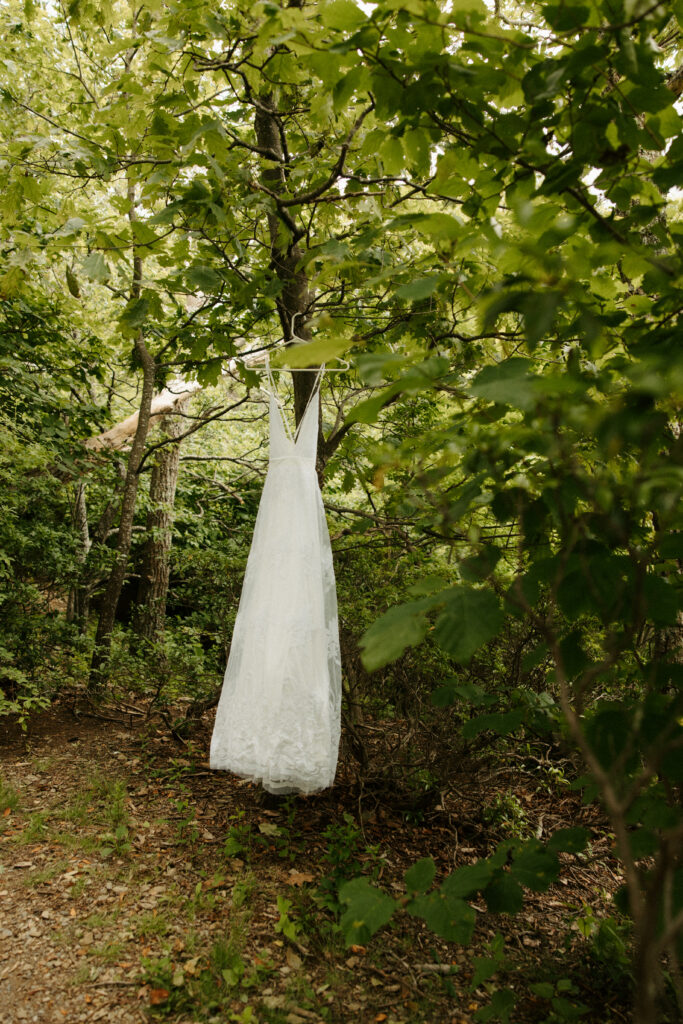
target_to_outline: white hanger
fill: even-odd
[[[299,313],[293,313],[290,326],[290,340],[296,344],[305,345],[311,343],[301,338],[295,334],[294,326],[297,316],[304,315]],[[337,359],[342,365],[338,367],[332,368],[325,365],[325,373],[349,372],[350,368],[350,364],[348,360],[342,359]],[[309,373],[314,372],[314,368],[292,368],[282,366],[271,368],[274,370],[280,370],[291,373],[300,372],[305,372]]]
[[[252,354],[247,353],[243,356],[236,355],[231,357],[228,365],[240,362],[248,368],[255,368],[265,363],[269,352],[262,350]],[[342,366],[332,368],[325,366],[325,374],[347,372],[351,369],[349,361],[336,357]],[[311,343],[297,336],[294,332],[294,324],[297,316],[302,315],[296,312],[292,317],[290,332],[290,340],[297,344],[306,345]],[[314,373],[316,368],[291,368],[284,366],[272,367],[272,370],[294,373],[299,372]]]

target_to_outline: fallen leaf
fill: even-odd
[[[301,958],[291,949],[287,947],[285,957],[288,966],[294,970],[298,970],[301,966],[302,962]]]
[[[280,830],[278,826],[268,822],[259,822],[258,825],[259,832],[267,836],[276,836],[280,834]]]
[[[169,991],[162,988],[158,988],[154,989],[151,989],[149,993],[149,1001],[151,1005],[159,1005],[165,1002],[169,996]]]
[[[314,877],[311,873],[305,872],[300,872],[295,870],[291,870],[289,876],[289,883],[295,886],[300,886],[314,881]]]
[[[383,1013],[378,1013],[380,1014],[377,1014],[375,1018],[374,1017],[375,1022],[379,1022],[386,1021],[387,1019],[387,1015]]]
[[[194,975],[198,973],[197,966],[199,960],[198,956],[187,961],[183,965],[183,970],[190,975]]]

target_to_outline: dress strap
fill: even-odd
[[[283,404],[278,396],[275,381],[270,364],[268,352],[265,356],[265,365],[267,377],[270,384],[270,396],[275,403],[278,409],[278,413],[285,432],[290,441],[294,442],[295,438],[288,423],[283,411]]]
[[[278,407],[283,426],[287,435],[291,441],[296,441],[307,413],[314,399],[319,392],[320,384],[325,368],[325,364],[322,364],[318,369],[310,395],[300,421],[294,433],[293,434],[288,422],[283,412],[283,405],[277,393],[275,380],[270,365],[268,353],[265,354],[265,365],[266,373],[271,389],[270,394]]]
[[[298,425],[294,436],[296,440],[300,432],[303,423],[310,406],[319,393],[321,379],[325,369],[325,364],[322,364],[319,368],[305,408],[300,421]]]

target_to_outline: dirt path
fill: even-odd
[[[469,809],[441,806],[416,822],[377,803],[365,811],[362,831],[355,822],[359,804],[350,768],[342,767],[336,787],[328,793],[265,807],[255,787],[206,769],[204,741],[186,750],[153,729],[132,731],[122,725],[55,712],[43,717],[28,739],[8,736],[0,752],[0,1024],[110,1021],[132,1024],[151,1020],[299,1024],[311,1022],[436,1022],[468,1024],[488,998],[483,987],[470,991],[473,951],[440,942],[413,918],[379,934],[369,946],[345,949],[328,906],[335,894],[322,879],[356,864],[399,892],[405,868],[419,856],[433,856],[442,871],[486,853],[487,830],[470,817],[482,799],[473,792]],[[547,894],[532,896],[525,911],[513,919],[481,913],[475,940],[479,956],[499,930],[532,981],[570,971],[576,960],[576,996],[587,1006],[582,1021],[623,1021],[628,1018],[621,1000],[584,969],[581,948],[570,954],[562,947],[569,912],[587,905],[604,914],[605,893],[619,883],[610,859],[583,869],[578,864]],[[529,826],[567,823],[568,808],[551,792],[515,797]],[[550,1005],[532,995],[521,1002],[519,1021],[543,1020]],[[592,817],[573,798],[570,814]]]

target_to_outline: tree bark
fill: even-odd
[[[89,591],[84,579],[84,571],[87,558],[91,545],[88,522],[85,483],[81,480],[77,485],[72,515],[74,529],[79,541],[77,553],[77,560],[79,568],[79,576],[77,582],[70,588],[67,605],[67,621],[83,624],[87,621],[89,610]]]
[[[290,344],[294,333],[304,341],[310,341],[311,337],[306,318],[312,302],[307,276],[301,265],[302,254],[295,225],[282,218],[275,211],[268,214],[268,221],[271,249],[271,266],[283,286],[282,291],[276,301],[285,341]],[[262,172],[262,181],[271,191],[280,194],[286,187],[284,152],[276,108],[271,94],[267,93],[259,97],[255,115],[255,131],[259,147],[273,153],[277,160]],[[315,381],[315,369],[310,372],[298,372],[294,374],[294,403],[295,423],[299,424],[307,406]],[[319,442],[318,451],[323,450]]]
[[[161,634],[164,626],[169,579],[174,505],[180,458],[180,442],[159,448],[153,465],[150,484],[150,504],[146,526],[148,537],[144,548],[140,587],[135,618],[135,631],[142,637],[151,640]],[[170,416],[161,421],[161,429],[170,438],[177,438],[184,430],[182,420],[177,416]]]
[[[124,485],[115,562],[103,598],[91,665],[90,688],[96,688],[103,682],[103,670],[109,653],[116,612],[128,565],[139,477],[137,471],[143,455],[149,426],[151,407],[154,390],[156,369],[154,360],[145,344],[141,330],[135,339],[135,347],[143,369],[143,384],[137,425],[128,460]]]
[[[139,478],[138,471],[143,455],[150,422],[155,383],[156,369],[155,361],[146,345],[142,328],[135,337],[134,346],[143,371],[142,390],[138,416],[125,474],[115,561],[103,598],[92,657],[89,684],[91,689],[97,689],[103,681],[105,663],[108,658],[116,612],[128,565]],[[140,298],[142,287],[142,258],[133,250],[133,272],[130,293],[130,301]],[[134,186],[129,182],[128,190],[129,210],[128,216],[131,223],[137,219]]]
[[[150,417],[150,428],[153,424],[166,422],[166,417],[172,412],[177,410],[194,394],[201,389],[201,384],[193,382],[189,383],[179,380],[171,383],[152,399]],[[99,435],[87,439],[84,443],[87,448],[94,451],[125,448],[132,443],[137,427],[139,412],[137,411]]]

